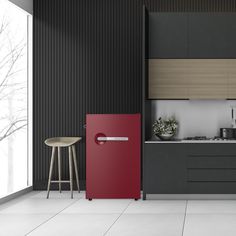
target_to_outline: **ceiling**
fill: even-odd
[[[31,14],[33,14],[33,0],[7,0],[13,3],[24,10]]]

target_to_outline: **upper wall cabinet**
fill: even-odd
[[[148,47],[149,57],[149,67],[148,71],[149,83],[149,99],[236,99],[236,13],[149,13],[149,43]]]
[[[149,58],[187,58],[187,37],[188,39],[187,32],[187,14],[181,13],[149,13]]]
[[[228,23],[229,19],[227,15],[222,14],[218,13],[219,14],[213,13],[196,13],[192,14],[189,14],[188,37],[188,58],[227,58],[229,55],[227,48],[228,39],[230,35]]]
[[[227,29],[227,57],[230,58],[236,58],[236,22],[236,13],[228,13],[227,16],[227,26],[225,26]]]
[[[185,58],[196,59],[217,59],[236,58],[236,13],[149,13],[149,59],[181,59]]]

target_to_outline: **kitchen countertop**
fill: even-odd
[[[226,143],[232,144],[236,144],[236,140],[181,140],[165,141],[155,140],[151,140],[149,141],[145,141],[146,144],[157,143],[164,143],[168,144],[173,143],[179,144],[194,143],[221,143],[228,144]]]

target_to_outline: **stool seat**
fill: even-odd
[[[81,137],[54,137],[52,138],[47,138],[49,139],[45,140],[45,144],[51,147],[67,147],[72,145],[76,143],[82,139]]]

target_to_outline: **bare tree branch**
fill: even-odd
[[[18,97],[15,98],[15,101],[24,102],[24,99],[21,100],[19,96],[22,91],[27,88],[23,83],[15,82],[14,80],[16,77],[22,70],[21,68],[17,68],[17,63],[23,55],[26,44],[22,41],[15,44],[11,41],[11,39],[8,34],[8,29],[9,23],[3,18],[0,23],[0,32],[1,42],[0,49],[0,101],[5,102],[2,104],[5,104],[6,99],[10,99],[10,101],[13,101],[15,92]],[[22,108],[14,112],[14,114],[5,115],[0,117],[1,123],[4,127],[0,131],[0,142],[20,130],[27,126],[27,117],[22,116],[26,109]]]
[[[0,141],[1,141],[6,138],[8,137],[17,131],[27,126],[26,120],[20,120],[13,122],[10,126],[6,131],[3,136],[0,136]],[[18,126],[16,126],[17,123],[21,123],[19,122],[25,122],[22,125]]]

